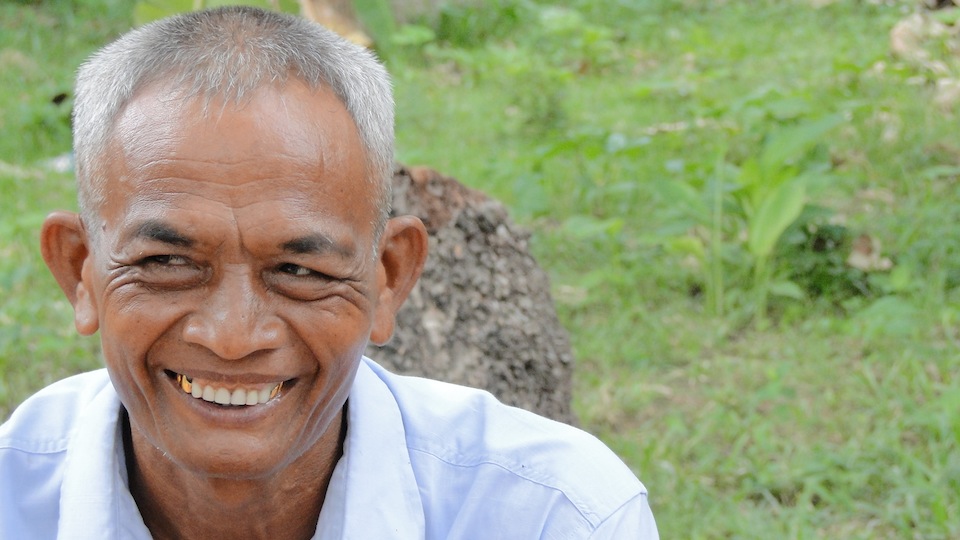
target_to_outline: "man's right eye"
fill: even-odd
[[[198,266],[194,260],[185,256],[169,254],[143,256],[135,266],[137,270],[136,274],[138,281],[145,285],[165,289],[178,289],[187,288],[203,282],[206,273],[202,267]]]
[[[152,264],[160,266],[185,266],[190,264],[186,258],[178,255],[153,255],[143,259],[143,263],[148,264]]]

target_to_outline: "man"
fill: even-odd
[[[383,343],[391,337],[395,314],[418,277],[427,253],[425,227],[414,217],[387,218],[393,154],[392,99],[387,74],[372,56],[304,20],[247,8],[229,8],[183,15],[135,30],[93,56],[78,72],[74,129],[80,214],[50,214],[40,235],[43,257],[73,306],[77,330],[86,336],[99,331],[106,369],[57,382],[25,402],[0,430],[0,538],[401,538],[657,538],[644,487],[606,447],[584,432],[500,404],[485,392],[391,374],[361,355],[368,341]]]

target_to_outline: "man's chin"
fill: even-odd
[[[292,457],[275,455],[277,447],[260,451],[256,448],[237,449],[234,445],[221,446],[206,444],[199,448],[182,447],[161,452],[175,466],[196,476],[211,479],[245,481],[253,481],[272,478],[286,465],[293,461]]]

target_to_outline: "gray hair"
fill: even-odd
[[[80,67],[77,78],[73,131],[77,171],[78,200],[82,218],[93,235],[98,237],[98,211],[105,198],[103,162],[118,114],[139,90],[155,82],[168,81],[187,98],[200,97],[239,101],[266,84],[282,84],[291,74],[315,90],[325,84],[340,98],[356,125],[365,151],[369,181],[373,182],[380,214],[376,228],[378,238],[389,212],[394,152],[394,109],[389,74],[372,53],[345,40],[320,25],[293,16],[246,7],[235,6],[183,14],[151,23],[131,31],[97,52]]]

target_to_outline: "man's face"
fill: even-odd
[[[135,430],[182,467],[205,474],[254,477],[274,472],[313,447],[341,410],[372,328],[378,293],[383,284],[374,255],[374,230],[378,212],[355,125],[340,101],[329,91],[314,92],[293,81],[283,89],[263,88],[243,106],[213,102],[204,114],[198,100],[183,100],[156,87],[140,92],[118,117],[107,161],[107,202],[101,209],[102,235],[83,267],[83,278],[97,317],[107,367]],[[237,405],[217,404],[229,398]]]

